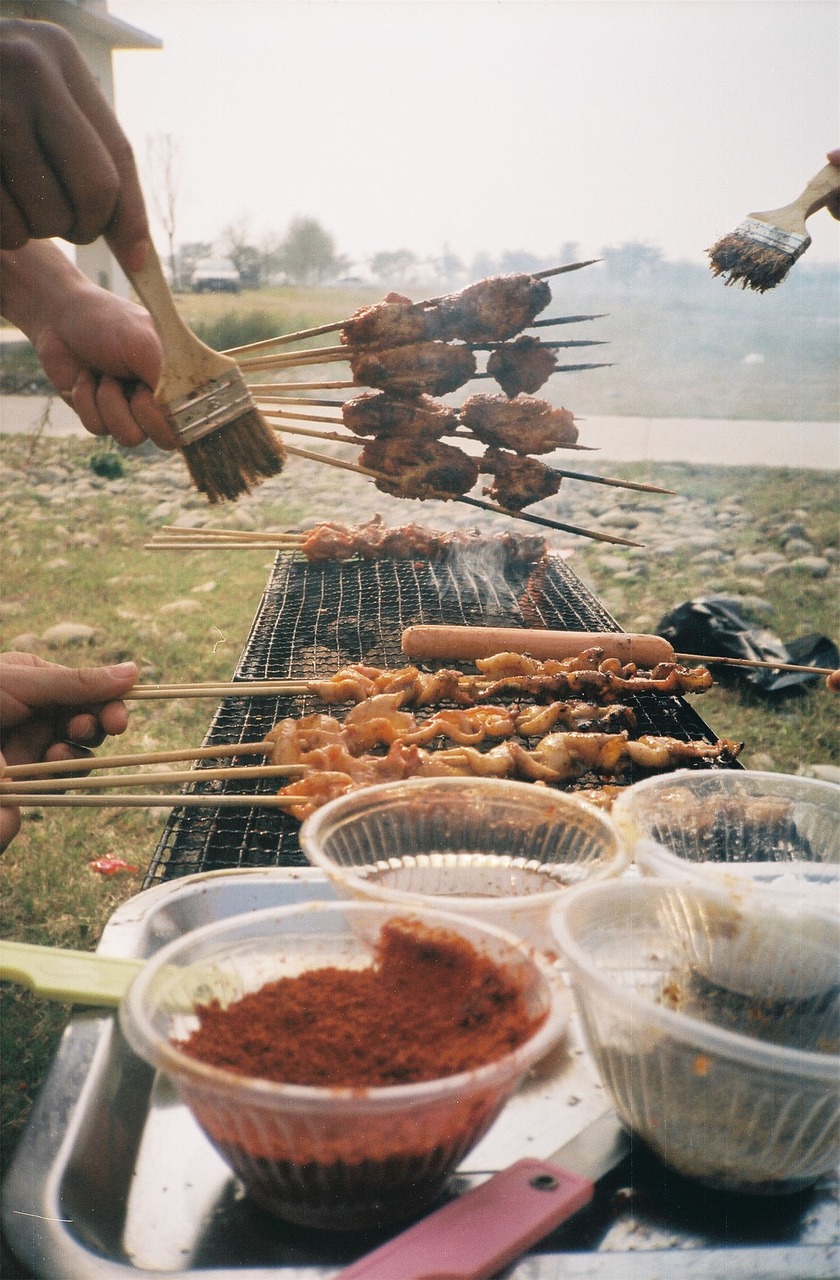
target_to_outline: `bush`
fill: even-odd
[[[244,314],[229,310],[210,323],[199,321],[193,325],[193,330],[198,337],[209,346],[218,351],[240,346],[274,337],[283,332],[282,326],[275,315],[260,311],[252,311]]]
[[[93,454],[90,459],[90,469],[98,476],[112,480],[122,477],[125,472],[125,467],[122,459],[116,452],[108,451]]]

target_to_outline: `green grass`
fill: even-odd
[[[60,617],[95,624],[100,630],[90,647],[51,650],[46,656],[75,665],[137,658],[146,680],[229,678],[245,642],[266,581],[271,552],[226,557],[199,551],[177,556],[141,551],[149,531],[149,512],[104,481],[94,497],[80,499],[67,484],[67,502],[51,508],[26,485],[26,475],[46,468],[86,464],[103,447],[100,441],[3,438],[3,462],[24,476],[4,497],[0,540],[4,600],[0,618],[0,647],[7,649],[15,635],[42,632]],[[0,903],[7,937],[92,950],[111,912],[137,890],[165,822],[165,811],[44,810],[26,817],[21,833],[0,861]],[[839,763],[837,700],[820,686],[773,701],[735,686],[721,686],[694,701],[698,711],[719,735],[746,741],[743,762],[794,773],[802,763]],[[806,510],[809,535],[820,550],[837,544],[837,476],[820,473],[669,466],[657,470],[657,480],[686,495],[717,499],[739,493],[750,516],[738,548],[744,552],[776,545],[778,527],[796,509]],[[0,1029],[3,1070],[0,1085],[4,1157],[8,1159],[67,1017],[67,1008],[48,1005],[4,983]],[[612,610],[628,631],[640,616],[653,620],[711,585],[688,557],[649,557],[632,589],[626,589],[595,546],[586,546],[575,561],[599,594],[624,592],[622,608]],[[187,700],[135,703],[127,738],[110,742],[105,751],[167,749],[201,742],[215,710],[213,702]],[[840,636],[836,582],[783,573],[772,579],[773,617],[766,623],[782,640],[811,631]],[[299,497],[261,510],[266,527],[287,527],[308,516],[323,518]],[[114,853],[139,867],[141,873],[105,878],[91,870],[90,861]],[[193,612],[161,613],[161,607],[182,599],[196,599],[202,607]],[[643,467],[617,464],[609,469],[630,478],[642,478]],[[143,465],[142,458],[123,453],[128,481]],[[724,577],[715,585],[728,590],[736,579]],[[212,581],[217,585],[209,592],[193,591]]]

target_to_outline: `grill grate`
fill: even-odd
[[[574,572],[559,557],[547,557],[534,567],[506,561],[493,543],[461,548],[444,562],[397,560],[312,563],[278,554],[233,680],[324,678],[351,661],[389,668],[406,665],[400,645],[403,628],[424,623],[544,628],[618,632],[621,628]],[[256,808],[235,810],[173,810],[152,860],[145,884],[208,870],[253,867],[307,865],[298,843],[299,822],[280,811]],[[205,740],[207,746],[259,740],[284,716],[309,714],[317,704],[307,695],[296,697],[228,697],[221,702]],[[637,715],[639,733],[666,734],[675,738],[715,740],[716,736],[682,698],[636,697],[627,700]],[[238,791],[271,792],[277,782],[261,780],[237,785]],[[211,783],[199,785],[205,791],[221,790],[229,784]]]

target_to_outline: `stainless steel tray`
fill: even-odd
[[[256,1210],[168,1086],[130,1052],[112,1015],[83,1010],[71,1019],[15,1157],[4,1191],[3,1221],[6,1238],[26,1274],[42,1280],[161,1280],[161,1276],[198,1280],[323,1280],[386,1238],[381,1234],[327,1235],[295,1228]],[[593,1204],[505,1273],[507,1280],[557,1280],[561,1278],[719,1280],[834,1279],[840,1269],[840,1217],[836,1179],[795,1197],[762,1200],[723,1196],[688,1183],[636,1146],[630,1158],[600,1184]],[[308,868],[211,872],[169,882],[140,893],[112,915],[98,949],[106,954],[144,958],[183,932],[219,918],[262,907],[333,896],[321,872]],[[604,1097],[581,1039],[570,1001],[570,1043],[529,1079],[452,1180],[453,1195],[523,1155],[546,1156],[606,1107]]]

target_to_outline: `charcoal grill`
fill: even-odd
[[[285,553],[278,554],[233,679],[239,681],[325,678],[352,661],[388,668],[406,665],[400,646],[402,629],[417,624],[479,625],[588,631],[621,631],[620,626],[560,556],[549,556],[531,565],[508,560],[490,541],[481,540],[440,562],[409,560],[357,560],[312,563]],[[281,811],[264,809],[208,809],[175,809],[170,816],[147,873],[145,885],[202,871],[231,868],[308,865],[298,843],[299,822]],[[260,740],[280,718],[308,714],[319,706],[310,695],[294,697],[226,697],[218,707],[204,745],[218,745]],[[639,733],[663,734],[683,740],[716,741],[716,736],[683,698],[640,696],[626,700],[637,716]],[[277,782],[237,783],[236,791],[271,792]],[[230,783],[196,783],[192,787],[205,791],[233,789]]]

